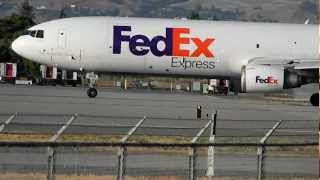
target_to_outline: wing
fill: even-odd
[[[257,57],[259,58],[254,58],[250,60],[249,59],[249,64],[252,65],[277,65],[282,66],[285,68],[291,68],[299,70],[318,69],[320,68],[320,59],[289,59],[273,58]]]

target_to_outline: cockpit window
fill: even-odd
[[[36,36],[38,38],[44,38],[44,31],[42,30],[38,30]]]
[[[31,37],[40,38],[44,38],[44,30],[29,30],[23,33],[25,35],[30,35]]]
[[[35,37],[36,33],[36,31],[30,31],[29,35],[33,37]]]

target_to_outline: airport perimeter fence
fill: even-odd
[[[318,160],[316,157],[308,156],[308,149],[316,147],[317,143],[290,144],[234,143],[204,143],[188,144],[136,143],[82,143],[32,142],[28,143],[18,142],[0,142],[0,175],[1,179],[26,179],[30,180],[37,179],[59,180],[72,179],[115,179],[119,180],[128,179],[145,179],[150,176],[153,179],[171,179],[175,180],[186,179],[192,180],[218,177],[222,179],[262,179],[275,177],[283,179],[291,179],[295,178],[310,179],[318,179]],[[293,156],[291,153],[301,149],[299,156]]]
[[[12,135],[18,138],[24,138],[31,142],[20,142],[0,141],[0,179],[24,179],[28,180],[39,179],[57,180],[74,179],[103,179],[126,180],[146,179],[161,180],[165,179],[182,180],[208,179],[218,177],[222,179],[261,179],[272,178],[291,179],[295,178],[308,179],[318,179],[319,174],[318,143],[318,135],[314,131],[318,124],[315,120],[299,120],[261,121],[217,120],[217,112],[213,112],[208,119],[198,120],[186,119],[151,118],[91,116],[76,114],[72,115],[24,114],[0,115],[0,134],[2,139]],[[157,138],[165,139],[165,142],[156,142]],[[38,137],[44,137],[45,141],[39,142]]]

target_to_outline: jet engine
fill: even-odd
[[[250,66],[243,66],[241,73],[241,92],[267,92],[280,91],[284,89],[296,88],[308,82],[304,82],[303,76],[301,76],[296,72],[289,69],[285,69],[284,67],[267,65],[254,65]]]

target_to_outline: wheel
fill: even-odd
[[[319,106],[319,93],[317,93],[313,94],[310,98],[310,103],[314,106]]]
[[[89,88],[87,91],[87,95],[91,98],[95,98],[96,97],[98,93],[96,89],[94,88]]]

